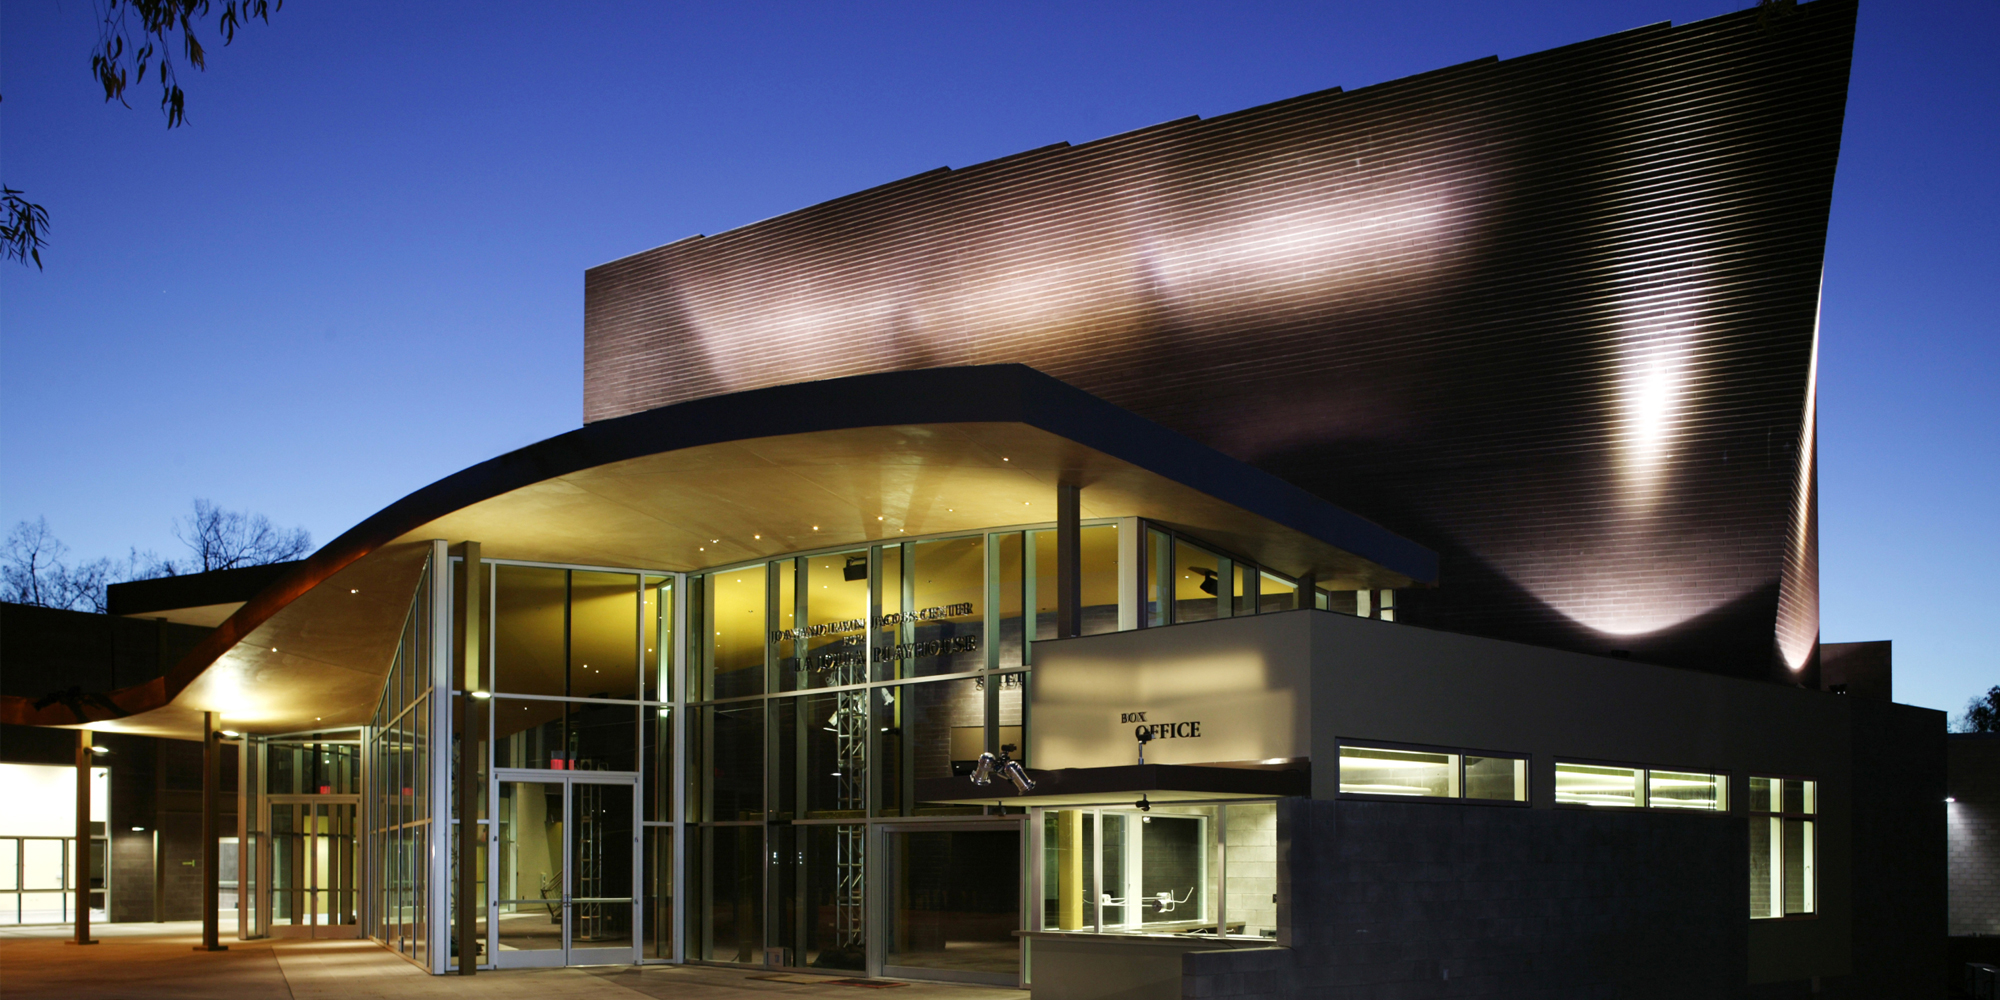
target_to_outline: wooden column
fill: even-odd
[[[1056,570],[1057,638],[1067,638],[1079,635],[1081,627],[1080,520],[1080,487],[1074,483],[1064,482],[1057,486],[1056,530],[1057,534]]]
[[[453,780],[458,824],[455,924],[459,976],[475,975],[478,963],[478,883],[481,835],[478,819],[479,761],[484,749],[480,736],[487,702],[471,697],[472,692],[484,690],[481,672],[485,578],[481,566],[481,544],[468,540],[455,548],[462,559],[454,579],[454,637],[456,685],[464,693],[454,699],[454,725],[457,735],[458,752]]]
[[[75,860],[73,874],[75,897],[74,944],[87,945],[96,943],[90,936],[89,897],[90,893],[89,880],[91,835],[90,824],[92,749],[93,743],[91,730],[78,730],[78,740],[75,752],[76,790],[75,821]]]
[[[204,712],[204,735],[202,785],[202,849],[203,909],[202,942],[193,950],[202,951],[219,951],[228,949],[219,942],[220,785],[221,771],[220,762],[221,754],[220,735],[216,728],[217,712]]]

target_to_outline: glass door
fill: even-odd
[[[552,773],[497,770],[496,837],[490,871],[496,885],[489,913],[489,951],[497,968],[630,963],[637,961],[639,839],[636,775],[593,772]]]
[[[950,980],[1014,986],[1021,982],[1021,947],[1015,931],[1021,928],[1021,827],[1019,823],[913,824],[880,827],[884,901],[879,966],[881,974],[894,977]]]
[[[253,903],[255,928],[276,937],[347,938],[358,937],[358,796],[270,796],[267,800],[269,827],[244,854],[254,871],[245,881],[262,896],[261,907]]]

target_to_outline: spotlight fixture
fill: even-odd
[[[1211,596],[1218,594],[1218,573],[1215,569],[1197,566],[1190,566],[1189,568],[1192,572],[1203,575],[1203,581],[1199,586],[1200,591]]]
[[[1022,794],[1026,794],[1036,786],[1036,782],[1030,778],[1019,762],[1011,759],[1010,755],[1017,747],[1013,744],[1003,744],[998,755],[984,751],[978,759],[973,773],[970,777],[973,784],[983,787],[991,784],[993,775],[997,773],[1004,777]]]
[[[843,571],[844,581],[853,582],[868,579],[867,559],[866,555],[848,556]]]

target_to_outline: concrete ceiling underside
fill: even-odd
[[[373,715],[434,540],[480,542],[485,558],[673,571],[700,570],[799,551],[1054,520],[1058,483],[1079,484],[1083,518],[1140,516],[1178,527],[1236,555],[1290,574],[1313,572],[1325,588],[1399,588],[1435,582],[1434,554],[1261,473],[1017,365],[871,376],[786,388],[809,399],[770,399],[779,389],[686,404],[584,428],[474,467],[404,499],[337,539],[244,604],[164,678],[110,695],[122,717],[78,720],[8,702],[7,721],[185,737],[201,734],[203,711],[219,711],[223,728],[268,735],[366,723]],[[929,376],[913,406],[861,407],[841,425],[739,438],[728,417],[748,433],[773,426],[770,406],[829,405],[893,392],[912,375]],[[1018,418],[860,423],[872,417],[911,415],[911,411]],[[997,396],[996,405],[964,406],[966,394]],[[661,423],[677,415],[687,426],[666,434]]]

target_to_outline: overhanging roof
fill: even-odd
[[[249,600],[163,679],[112,695],[126,717],[89,720],[93,727],[170,735],[199,733],[202,710],[221,711],[229,728],[270,733],[361,723],[372,713],[431,539],[478,540],[486,557],[691,571],[799,550],[1053,519],[1056,484],[1076,482],[1085,518],[1138,515],[1169,523],[1286,573],[1313,573],[1332,586],[1399,588],[1436,582],[1436,554],[1286,482],[1023,366],[1000,365],[886,373],[764,389],[694,401],[593,424],[476,465],[406,497],[339,537]],[[45,725],[77,724],[65,711],[8,702],[6,721]]]

